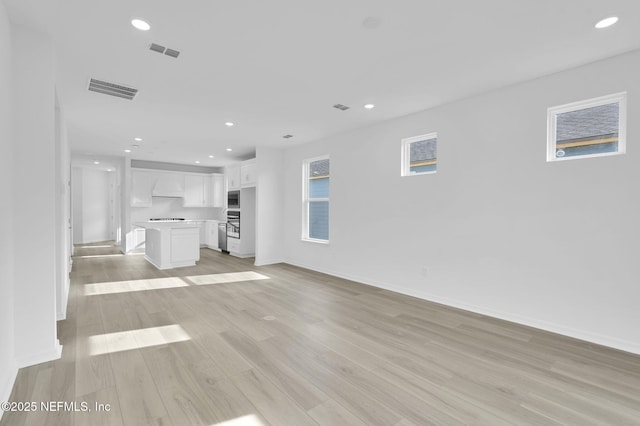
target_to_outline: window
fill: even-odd
[[[304,240],[319,242],[328,242],[329,238],[329,203],[330,161],[328,156],[324,156],[304,161],[303,166],[303,237]]]
[[[620,154],[625,153],[626,109],[626,93],[621,93],[549,108],[548,115],[547,161],[553,161]]]
[[[401,175],[404,176],[435,173],[437,166],[437,132],[408,138],[402,140],[402,164]]]

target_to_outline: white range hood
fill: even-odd
[[[159,173],[152,191],[152,196],[155,197],[184,198],[184,175],[176,173]]]

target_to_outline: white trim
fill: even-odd
[[[432,132],[430,133],[401,139],[401,176],[403,177],[424,175],[431,174],[435,174],[438,170],[414,173],[411,173],[410,168],[410,145],[415,142],[418,142],[432,139],[436,139],[436,144],[439,144],[437,132]]]
[[[627,96],[627,91],[613,94],[552,107],[547,108],[547,162],[565,161],[578,159],[608,156],[626,154]],[[618,150],[614,152],[580,155],[565,157],[556,157],[556,150],[557,114],[570,112],[605,105],[619,103],[618,143]]]
[[[346,274],[326,269],[298,263],[287,259],[285,263],[306,269],[387,290],[428,301],[488,316],[558,334],[601,345],[631,353],[640,355],[640,343],[616,338],[592,332],[532,318],[515,313],[502,311],[475,305],[455,299],[444,298],[430,293],[406,288],[380,281],[367,279],[356,275]]]

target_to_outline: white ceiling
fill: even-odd
[[[640,48],[640,2],[636,0],[394,0],[108,0],[4,0],[13,21],[53,33],[57,55],[57,90],[68,121],[70,143],[77,162],[123,155],[138,136],[144,139],[130,155],[134,159],[192,164],[198,159],[203,166],[220,166],[251,155],[258,145],[284,147],[307,142],[443,104],[450,101]],[[87,83],[91,77],[136,87],[140,92],[132,102],[87,91]],[[182,51],[176,59],[147,50],[152,42]],[[617,26],[596,31],[595,22],[612,14],[621,17]],[[145,19],[153,28],[144,33],[129,25],[132,18]],[[331,108],[336,102],[352,107],[347,112]],[[364,103],[375,103],[375,109],[364,110]],[[372,21],[378,28],[366,28]],[[237,123],[227,128],[226,121]]]

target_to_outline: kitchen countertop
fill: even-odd
[[[195,228],[200,226],[196,221],[190,221],[187,220],[183,221],[157,221],[137,222],[132,225],[140,227],[147,229],[158,229],[160,230],[165,229],[188,228]]]

